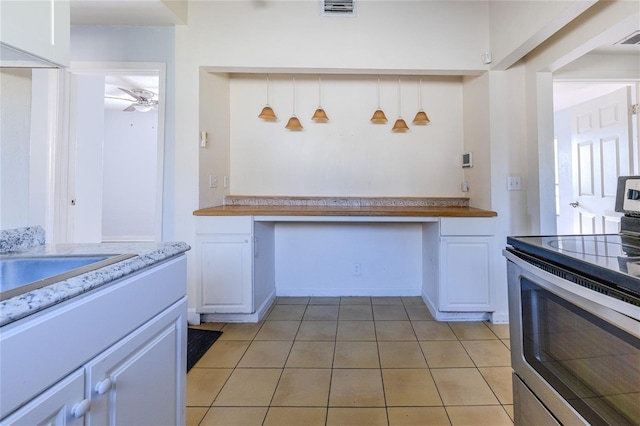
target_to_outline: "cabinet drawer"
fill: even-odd
[[[486,236],[495,234],[495,218],[479,217],[466,217],[462,218],[458,217],[442,217],[440,220],[440,235],[445,236],[478,235]]]
[[[200,216],[196,218],[196,232],[199,234],[209,234],[213,233],[218,234],[252,234],[253,220],[253,216]]]

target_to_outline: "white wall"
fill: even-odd
[[[158,112],[154,110],[146,112],[126,112],[118,110],[107,110],[104,114],[105,119],[103,172],[103,184],[102,237],[103,241],[153,241],[155,237],[156,176],[157,160],[157,136]]]
[[[429,70],[435,74],[483,71],[487,69],[480,56],[489,49],[488,6],[485,1],[359,1],[357,7],[357,16],[353,18],[320,16],[320,3],[315,1],[297,0],[291,1],[190,1],[188,27],[176,27],[178,33],[191,35],[189,52],[178,53],[197,58],[199,64],[211,66],[240,67],[269,67],[292,69],[348,69],[353,71],[390,70]]]
[[[493,56],[492,69],[505,70],[511,66],[572,20],[594,4],[598,0],[566,0],[544,1],[517,0],[519,1],[489,1],[491,52]]]
[[[29,223],[29,191],[30,169],[30,134],[31,112],[31,90],[32,82],[30,69],[0,69],[0,115],[1,119],[0,124],[0,229],[6,229],[38,224]]]
[[[76,125],[71,134],[72,142],[75,146],[75,177],[72,196],[77,202],[71,210],[74,217],[73,242],[80,243],[98,243],[102,241],[101,219],[102,213],[103,153],[104,131],[104,92],[105,80],[103,76],[78,76],[73,77],[76,101],[72,107]]]
[[[325,223],[321,224],[305,223],[277,223],[276,228],[276,291],[278,296],[354,296],[358,295],[375,296],[420,296],[422,288],[422,243],[421,224],[375,224],[363,223],[355,224]]]
[[[296,75],[296,113],[305,129],[301,131],[288,131],[284,127],[293,111],[291,75],[271,75],[271,104],[279,118],[277,122],[266,122],[256,117],[265,103],[266,76],[255,77],[244,75],[231,79],[231,193],[250,195],[331,196],[462,196],[460,158],[463,149],[462,106],[462,85],[459,78],[423,78],[423,105],[432,120],[428,126],[413,126],[411,121],[418,110],[418,78],[405,76],[401,80],[402,106],[403,117],[411,129],[405,133],[393,133],[391,129],[398,115],[398,77],[383,77],[381,83],[381,105],[389,120],[386,124],[371,124],[370,119],[377,106],[377,80],[375,76],[322,76],[322,105],[330,120],[326,123],[315,123],[310,118],[318,105],[318,80],[316,75]]]

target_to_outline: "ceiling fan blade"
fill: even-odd
[[[119,87],[117,88],[126,93],[130,96],[139,101],[143,99],[144,98],[142,98],[133,92],[127,89],[126,89]]]
[[[123,110],[123,111],[130,112],[135,111],[135,107],[133,106],[136,104],[131,104],[131,105]]]
[[[120,100],[124,101],[131,102],[131,99],[118,97],[108,96],[103,97],[106,99],[109,99]]]

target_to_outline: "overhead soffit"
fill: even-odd
[[[70,0],[71,25],[102,25],[125,26],[167,26],[187,24],[187,14],[188,0]]]

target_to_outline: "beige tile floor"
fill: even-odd
[[[265,320],[256,324],[213,323],[203,324],[200,328],[223,330],[223,335],[187,374],[187,425],[273,425],[286,426],[337,425],[513,425],[513,410],[508,326],[481,322],[435,322],[420,297],[278,298]]]

